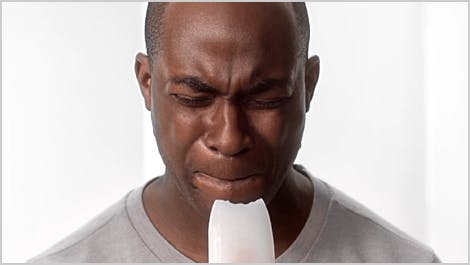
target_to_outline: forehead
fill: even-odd
[[[203,29],[214,31],[230,30],[232,33],[234,29],[240,32],[249,32],[251,33],[272,32],[276,30],[272,26],[283,26],[276,29],[279,31],[285,30],[295,26],[293,22],[294,18],[294,14],[292,4],[288,3],[209,3],[199,3],[169,3],[165,10],[165,25],[167,29],[173,29],[184,25],[189,27],[192,31],[199,31]],[[199,27],[204,25],[204,29]]]
[[[245,58],[252,60],[265,61],[269,58],[269,63],[287,64],[294,59],[298,46],[294,44],[297,40],[295,25],[295,19],[292,5],[288,3],[169,3],[166,8],[163,23],[163,34],[161,38],[161,51],[174,59],[188,60],[192,57],[203,56],[208,59],[219,60],[223,62],[232,61],[236,58],[240,59]]]
[[[161,42],[163,49],[182,48],[194,48],[194,44],[197,42],[204,46],[222,49],[232,48],[232,52],[240,52],[244,50],[271,52],[277,54],[281,53],[289,55],[294,51],[296,39],[295,21],[293,9],[291,3],[169,3],[166,9],[162,27],[164,32]],[[181,47],[190,43],[193,47]]]

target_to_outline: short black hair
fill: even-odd
[[[152,58],[155,57],[160,47],[159,43],[162,32],[162,27],[164,20],[164,13],[168,2],[149,2],[148,4],[145,21],[145,38],[147,53],[149,57],[151,66],[152,67],[153,62]],[[308,56],[308,51],[310,32],[309,21],[306,6],[304,2],[291,2],[292,4],[296,22],[297,33],[299,37],[300,43],[299,55],[303,57],[304,61],[306,61]]]

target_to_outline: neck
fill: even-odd
[[[151,221],[163,237],[167,240],[181,253],[195,261],[200,262],[208,262],[207,249],[208,251],[208,237],[207,233],[209,218],[209,214],[203,215],[188,203],[186,199],[181,196],[174,196],[180,194],[177,188],[167,174],[150,183],[144,191],[143,197],[144,207]],[[292,168],[288,173],[286,180],[279,190],[274,198],[267,207],[269,212],[272,225],[276,257],[282,254],[292,243],[296,238],[302,229],[306,221],[311,208],[313,193],[313,189],[309,180],[304,176]]]

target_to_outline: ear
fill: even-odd
[[[306,112],[308,112],[310,107],[311,100],[312,100],[315,88],[318,80],[319,74],[320,61],[318,56],[316,55],[309,58],[306,64],[305,75],[305,87],[306,91],[305,96],[305,100]]]
[[[148,56],[142,53],[137,53],[135,61],[135,66],[134,68],[137,80],[139,84],[142,95],[144,97],[145,105],[146,109],[150,111],[151,109],[151,75],[150,64]]]

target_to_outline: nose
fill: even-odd
[[[254,143],[253,139],[250,135],[249,126],[246,116],[237,104],[230,102],[227,100],[223,100],[210,118],[207,132],[204,141],[206,146],[212,151],[227,156],[234,156],[242,154],[252,148]]]

